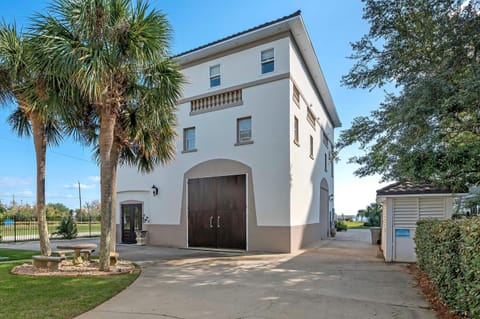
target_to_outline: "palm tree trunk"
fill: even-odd
[[[49,256],[51,253],[50,241],[49,240],[48,226],[46,218],[45,195],[46,158],[46,138],[42,121],[37,116],[33,115],[30,118],[32,128],[36,159],[36,166],[37,170],[36,179],[36,212],[37,216],[40,246],[41,255]]]
[[[111,154],[114,138],[115,116],[110,107],[104,105],[101,109],[101,119],[99,139],[100,156],[101,194],[101,228],[99,269],[102,271],[110,271],[110,257],[112,226],[111,217],[113,208],[112,205],[113,196],[112,181],[112,169]]]
[[[117,198],[116,194],[117,186],[117,167],[119,155],[119,150],[117,145],[113,145],[111,153],[111,166],[112,172],[111,170],[112,177],[111,181],[112,195],[112,201],[111,224],[111,228],[112,226],[111,234],[110,251],[115,253],[116,249],[116,216]]]

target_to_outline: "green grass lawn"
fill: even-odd
[[[12,249],[0,248],[0,257],[6,257],[10,258],[7,260],[11,261],[14,260],[31,259],[32,256],[40,254],[39,251],[23,250]]]
[[[344,223],[346,224],[348,229],[368,229],[371,227],[365,226],[364,227],[364,222],[356,221],[345,221]]]
[[[89,310],[109,299],[124,289],[136,279],[139,274],[132,274],[90,277],[38,277],[13,275],[9,273],[13,267],[20,264],[19,262],[1,262],[0,267],[0,282],[1,286],[0,293],[0,318],[4,319],[31,318],[71,318]],[[17,251],[5,252],[9,249],[0,249],[0,256],[12,257],[16,256],[23,257]],[[32,250],[28,254],[32,255]]]

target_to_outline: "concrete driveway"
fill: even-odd
[[[221,254],[208,252],[150,247],[119,247],[119,251],[123,250],[122,256],[137,260],[152,260],[140,262],[143,270],[139,279],[123,292],[96,308],[78,317],[82,319],[179,318],[286,318],[350,318],[354,319],[375,318],[435,318],[435,314],[428,309],[428,305],[421,297],[404,265],[398,264],[385,264],[377,255],[377,248],[368,244],[369,232],[350,230],[346,233],[340,233],[335,240],[322,241],[318,246],[295,254],[268,255]]]

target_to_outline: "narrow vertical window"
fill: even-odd
[[[274,50],[273,48],[271,49],[265,50],[261,52],[261,64],[262,74],[268,73],[274,71]]]
[[[294,143],[298,145],[299,145],[299,125],[298,118],[296,117],[294,117]]]
[[[314,151],[313,140],[313,136],[310,135],[310,158],[313,159],[314,159]]]
[[[195,127],[190,127],[192,128],[188,128],[184,129],[184,152],[195,151],[196,149],[196,143],[195,138],[196,136],[195,131]]]
[[[221,82],[220,71],[220,65],[210,66],[210,87],[213,87],[220,86]]]
[[[292,95],[293,100],[297,105],[298,107],[300,103],[300,93],[298,89],[294,84],[293,87],[293,97]]]
[[[247,117],[243,118],[237,119],[237,142],[238,144],[247,143],[252,141],[252,126],[251,117]]]
[[[327,172],[328,170],[328,157],[326,152],[324,155],[324,171]]]

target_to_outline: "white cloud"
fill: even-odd
[[[32,178],[25,178],[9,176],[0,176],[0,187],[9,187],[24,186],[32,184]]]
[[[83,189],[91,189],[96,187],[96,185],[94,184],[86,184],[80,183],[80,188]],[[78,183],[73,183],[75,184],[68,184],[64,185],[64,188],[71,189],[78,189],[79,186]]]
[[[93,182],[100,182],[100,176],[90,176],[86,179]]]

